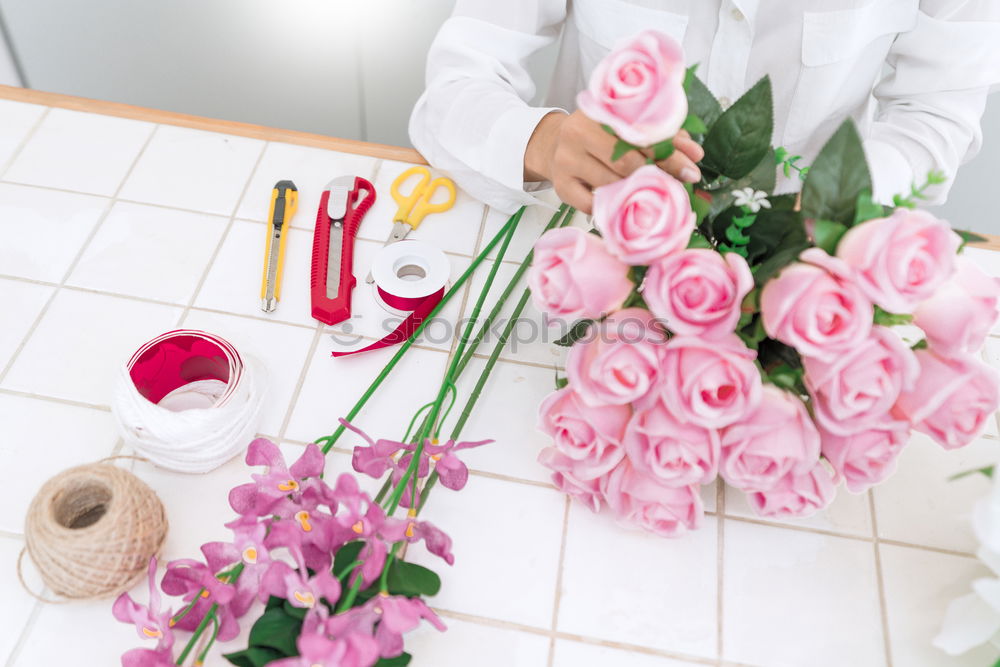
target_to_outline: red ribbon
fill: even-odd
[[[443,287],[433,294],[420,298],[399,297],[391,294],[378,287],[378,294],[388,306],[403,311],[412,311],[395,329],[380,340],[360,349],[347,351],[332,351],[332,357],[340,357],[384,348],[399,344],[408,339],[420,326],[442,299],[445,291]]]

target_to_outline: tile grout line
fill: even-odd
[[[571,499],[569,495],[564,495],[564,511],[562,532],[559,551],[557,572],[555,586],[551,627],[552,632],[558,631],[558,621],[561,604],[563,575],[567,540],[569,516],[571,505]],[[547,666],[553,667],[555,656],[555,637],[550,637]]]
[[[716,652],[719,665],[723,659],[724,642],[723,627],[723,595],[724,573],[724,558],[725,554],[724,543],[724,522],[727,517],[725,512],[726,486],[720,476],[716,491],[717,539],[717,569],[716,573],[717,579],[716,605],[717,623]]]
[[[76,407],[96,410],[106,412],[110,412],[110,405],[100,404],[93,404],[75,400],[54,396],[45,395],[19,390],[0,387],[0,394],[15,396],[55,403]]]
[[[236,215],[244,200],[255,175],[270,142],[264,141],[261,146],[257,157],[240,194],[236,201],[226,226],[209,260],[193,293],[178,320],[178,328],[184,322],[197,299],[229,234],[235,223]]]
[[[892,667],[893,665],[885,590],[884,575],[881,557],[877,518],[873,490],[869,489],[867,495],[872,528],[872,534],[873,540],[872,544],[875,568],[877,589],[879,601],[880,620],[882,628],[884,652],[887,667]]]
[[[52,107],[45,107],[43,112],[39,116],[12,154],[4,164],[0,170],[0,180],[4,176],[20,155],[29,142],[33,139],[38,130],[53,109]]]
[[[0,384],[2,384],[29,340],[34,334],[55,299],[66,283],[85,253],[88,247],[115,206],[115,198],[113,197],[108,200],[102,213],[88,235],[83,241],[79,250],[65,271],[61,280],[39,312],[31,326],[22,338],[20,342],[4,368],[0,372]],[[158,126],[154,126],[140,149],[136,155],[115,191],[114,196],[118,195],[126,182],[132,174],[137,164],[143,155],[156,133]]]
[[[278,442],[283,442],[285,434],[289,425],[306,378],[311,367],[324,327],[323,323],[318,322],[316,328],[309,350],[306,356],[295,388],[290,399],[284,418],[279,428],[278,437]]]

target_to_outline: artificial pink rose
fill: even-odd
[[[592,511],[597,512],[601,508],[603,496],[601,489],[604,477],[596,477],[592,479],[580,479],[575,476],[574,471],[577,467],[576,462],[560,452],[554,447],[546,447],[539,452],[538,460],[541,464],[552,471],[551,480],[558,490],[578,500]]]
[[[767,281],[761,293],[761,311],[764,328],[768,336],[793,347],[802,355],[829,361],[834,359],[845,350],[855,347],[869,336],[874,315],[873,305],[853,279],[849,267],[817,247],[802,251],[798,261],[784,268],[777,277]]]
[[[570,386],[549,394],[543,401],[539,409],[539,429],[552,438],[555,449],[570,461],[561,465],[560,471],[571,472],[575,479],[590,480],[610,471],[624,456],[622,440],[631,415],[631,408],[627,406],[612,405],[591,407],[586,405]]]
[[[820,436],[803,402],[797,397],[772,385],[765,385],[758,408],[740,421],[726,428],[721,434],[722,460],[719,473],[728,484],[746,491],[765,491],[772,488],[789,473],[802,474],[812,469],[820,456]]]
[[[920,371],[914,353],[894,332],[885,327],[874,326],[868,339],[828,361],[804,357],[805,383],[813,400],[816,422],[831,433],[842,435],[860,432],[885,419],[903,390],[912,389]]]
[[[629,308],[617,312],[592,328],[588,339],[579,341],[571,347],[567,355],[566,372],[570,384],[588,406],[621,405],[642,399],[655,384],[659,368],[659,350],[665,342],[665,336],[648,310],[637,308]]]
[[[920,368],[919,378],[911,391],[903,392],[896,404],[896,415],[911,422],[915,430],[928,434],[946,449],[954,449],[968,444],[980,436],[1000,405],[1000,377],[996,370],[969,356],[943,357],[929,350],[917,350],[916,355]]]
[[[909,423],[901,421],[886,420],[869,429],[849,435],[837,435],[824,429],[820,429],[822,454],[829,461],[836,473],[836,477],[844,479],[848,490],[853,493],[861,493],[884,480],[895,470],[898,455],[909,440]]]
[[[687,97],[683,87],[685,75],[684,55],[681,45],[665,34],[652,30],[646,30],[618,44],[614,50],[602,59],[592,72],[587,89],[577,95],[577,107],[594,121],[610,126],[622,140],[638,146],[649,146],[673,137],[681,127],[688,113]]]
[[[603,484],[606,501],[621,525],[639,527],[665,537],[678,537],[699,527],[704,513],[697,486],[668,487],[661,484],[655,478],[637,471],[627,458],[606,476]]]
[[[754,280],[746,260],[736,253],[721,254],[711,249],[687,249],[651,265],[645,277],[641,291],[650,310],[674,333],[709,338],[717,338],[734,333],[740,316],[742,299],[753,289]]]
[[[695,215],[691,207],[688,194],[682,183],[655,165],[644,165],[627,177],[594,190],[593,213],[594,224],[601,233],[610,252],[629,265],[646,265],[685,248],[695,228]]]
[[[668,408],[681,422],[690,423],[710,429],[718,429],[741,420],[756,408],[761,398],[761,378],[754,361],[756,353],[748,348],[734,333],[726,337],[710,340],[689,336],[675,336],[663,347],[658,390]]]
[[[600,238],[575,227],[566,227],[547,231],[534,245],[534,259],[528,274],[528,282],[534,303],[542,311],[552,316],[569,320],[587,318],[595,319],[619,309],[635,287],[628,277],[629,267],[610,254]]]
[[[962,239],[951,230],[948,224],[925,211],[899,208],[890,217],[869,220],[852,228],[840,239],[836,254],[854,270],[858,283],[869,299],[887,311],[894,313],[912,313],[919,303],[927,298],[953,274],[956,254]]]
[[[802,518],[810,516],[829,505],[836,493],[835,483],[829,471],[818,461],[810,470],[800,473],[793,471],[788,473],[769,490],[749,492],[747,497],[754,512],[761,517],[780,518]]]
[[[682,486],[711,483],[717,475],[720,452],[719,436],[716,431],[678,421],[667,409],[661,400],[657,400],[650,407],[636,411],[629,423],[623,441],[626,453],[637,471],[650,475],[667,486]]]
[[[952,278],[935,291],[928,299],[919,304],[914,314],[914,324],[922,329],[931,348],[940,355],[947,356],[976,352],[982,347],[990,330],[1000,315],[1000,279],[986,274],[970,259],[959,255],[956,261],[956,270]]]

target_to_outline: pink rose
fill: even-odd
[[[651,311],[672,331],[678,334],[714,338],[732,334],[739,320],[742,300],[753,288],[754,280],[746,260],[736,253],[721,254],[711,249],[688,249],[651,265],[643,281],[642,294]]]
[[[896,405],[896,415],[911,421],[914,429],[927,434],[945,448],[952,449],[964,446],[980,436],[1000,405],[1000,377],[994,369],[971,357],[962,356],[945,358],[929,350],[919,350],[915,353],[920,366],[919,378],[911,391],[903,392]]]
[[[666,487],[652,478],[637,471],[626,458],[605,478],[604,489],[606,500],[621,525],[639,527],[665,537],[678,537],[699,527],[703,516],[703,506],[696,486]]]
[[[688,114],[687,98],[683,86],[685,75],[683,48],[668,36],[653,30],[646,30],[621,43],[596,66],[590,78],[588,88],[577,95],[577,105],[588,117],[600,123],[609,125],[621,139],[638,146],[648,146],[675,136]]]
[[[748,499],[754,512],[762,517],[781,518],[802,518],[810,516],[829,505],[837,492],[829,471],[818,461],[811,469],[804,473],[790,472],[777,482],[773,488],[765,491],[755,491],[748,494]]]
[[[905,422],[887,420],[867,430],[845,436],[837,435],[821,429],[821,446],[823,454],[835,470],[838,479],[843,478],[849,491],[853,493],[861,493],[884,480],[895,470],[897,457],[910,438],[909,424]]]
[[[936,353],[945,356],[976,352],[982,347],[989,332],[1000,314],[1000,279],[986,274],[970,259],[959,255],[956,261],[956,273],[926,300],[919,304],[914,314],[914,323],[923,330],[930,346]]]
[[[720,474],[727,483],[742,490],[766,491],[772,488],[789,473],[802,474],[811,470],[820,457],[820,436],[802,401],[795,396],[772,385],[765,385],[758,408],[747,417],[724,430],[721,437],[722,455]]]
[[[630,308],[617,312],[592,329],[590,339],[580,341],[571,347],[567,356],[566,373],[571,385],[586,403],[593,406],[612,404],[623,405],[643,398],[654,385],[659,369],[659,349],[665,341],[664,333],[658,327],[648,310],[637,308]]]
[[[680,182],[655,165],[644,165],[627,177],[594,190],[593,215],[594,224],[600,230],[609,250],[620,259],[630,265],[645,265],[686,248],[695,226],[695,215],[691,207],[688,194]]]
[[[619,309],[635,287],[628,277],[629,267],[610,254],[600,238],[575,227],[566,227],[548,231],[534,244],[534,260],[528,274],[528,282],[534,302],[539,309],[555,317],[567,319],[597,318]]]
[[[818,248],[809,248],[800,255],[799,261],[784,268],[779,275],[766,283],[761,294],[761,311],[765,330],[768,336],[793,347],[802,355],[832,362],[842,351],[855,347],[870,335],[874,313],[872,304],[851,277],[849,268],[842,262]]]
[[[899,208],[889,217],[870,220],[851,228],[841,239],[837,248],[837,256],[845,261],[855,272],[858,283],[869,299],[887,311],[894,313],[912,313],[918,304],[930,295],[953,274],[956,252],[961,243],[960,237],[951,230],[948,224],[925,211]]]
[[[875,326],[869,338],[828,362],[804,356],[805,383],[812,397],[817,423],[832,433],[843,435],[863,431],[887,416],[903,390],[912,388],[920,371],[913,352],[894,332],[885,327]]]
[[[543,401],[539,409],[539,429],[552,438],[554,447],[566,460],[558,459],[559,471],[571,473],[574,478],[580,480],[591,480],[611,470],[625,455],[621,444],[632,410],[627,406],[609,406],[591,407],[586,405],[570,386],[549,394]]]
[[[594,512],[600,511],[603,495],[601,491],[602,477],[582,481],[573,475],[574,462],[559,451],[554,447],[545,447],[539,454],[538,461],[544,466],[552,470],[551,480],[558,490],[577,500]]]
[[[666,408],[662,401],[656,401],[650,407],[636,412],[629,423],[623,441],[626,453],[637,471],[647,474],[668,486],[682,486],[711,483],[717,475],[720,450],[718,432],[678,421]]]
[[[668,409],[682,422],[687,422],[710,429],[718,429],[740,420],[757,407],[761,397],[761,378],[753,362],[757,354],[745,346],[735,334],[715,340],[709,340],[688,336],[674,336],[664,348],[660,371],[659,391]]]

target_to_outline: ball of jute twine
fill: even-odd
[[[23,549],[18,560],[18,575],[22,584],[29,593],[47,602],[58,602],[109,597],[130,589],[147,574],[150,558],[158,554],[165,540],[168,524],[162,502],[151,488],[131,472],[111,464],[106,460],[67,469],[46,482],[35,496],[29,508],[25,523],[26,550],[37,568],[45,585],[63,600],[44,599],[29,589],[21,573]]]

